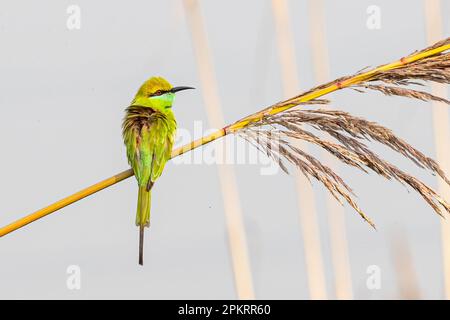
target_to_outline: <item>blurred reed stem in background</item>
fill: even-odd
[[[442,166],[445,172],[450,173],[450,141],[449,114],[448,107],[445,103],[438,101],[432,101],[433,125],[436,154],[436,159]],[[442,21],[441,0],[424,0],[427,42],[431,45],[443,37],[442,30],[443,28]],[[450,300],[450,224],[449,220],[441,219],[441,238],[443,266],[444,288],[444,297]],[[444,84],[432,83],[431,88],[432,94],[445,98],[447,97],[447,88]],[[438,178],[438,190],[446,199],[450,199],[450,187],[443,181]]]
[[[406,236],[402,229],[397,229],[390,235],[390,251],[395,270],[395,279],[397,283],[398,296],[397,299],[401,299],[416,300],[421,298],[420,289],[418,282],[417,275],[414,266],[414,262]]]
[[[310,299],[327,299],[326,283],[323,264],[320,232],[315,201],[315,196],[312,186],[304,175],[297,173],[296,177],[299,211],[299,216],[305,255],[304,259],[306,266],[309,295]],[[272,5],[279,62],[281,69],[281,75],[284,97],[293,96],[300,88],[299,80],[297,74],[297,65],[294,45],[295,43],[290,20],[287,0],[272,0]],[[299,141],[295,142],[296,147],[304,150],[308,148],[306,142]]]
[[[229,247],[231,258],[236,292],[239,299],[254,299],[253,283],[249,256],[247,250],[247,245],[245,229],[236,180],[235,173],[231,166],[223,164],[224,165],[217,165],[223,200]],[[205,105],[210,126],[217,128],[223,127],[224,123],[223,115],[217,88],[216,79],[209,46],[207,41],[207,37],[202,18],[200,6],[198,0],[184,0],[185,9],[189,27],[191,33],[194,51],[197,61],[197,67],[202,88],[202,92]]]
[[[334,290],[336,299],[353,299],[351,271],[348,253],[348,248],[346,227],[345,220],[345,210],[331,195],[327,194],[326,200],[329,234],[330,240],[331,258],[334,275],[333,274]],[[308,0],[309,9],[308,13],[309,21],[309,28],[315,83],[324,83],[330,80],[330,62],[326,36],[326,27],[325,10],[323,0]],[[328,153],[323,151],[323,156],[326,162],[336,171],[340,165],[336,159]]]

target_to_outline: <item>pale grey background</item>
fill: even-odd
[[[1,140],[0,224],[4,225],[27,213],[128,167],[120,131],[123,112],[139,85],[151,75],[162,75],[177,85],[192,85],[200,89],[177,98],[175,110],[180,127],[192,129],[194,120],[206,120],[193,51],[182,4],[179,0],[163,1],[12,1],[0,0],[0,72]],[[134,179],[127,180],[65,209],[0,240],[0,298],[211,298],[235,298],[217,170],[213,165],[169,165],[153,191],[152,224],[146,243],[146,264],[144,268],[137,266],[137,229],[134,224],[137,191]],[[422,295],[426,298],[443,298],[439,219],[419,196],[395,182],[388,182],[374,175],[367,176],[346,168],[340,168],[342,174],[357,191],[360,205],[377,222],[378,232],[374,232],[351,209],[345,208],[355,298],[396,298],[398,294],[390,248],[392,233],[403,235],[409,244]],[[270,1],[212,1],[202,1],[202,10],[213,55],[225,117],[227,123],[281,99],[282,93]],[[274,176],[260,176],[258,165],[235,165],[237,175],[257,298],[308,298],[294,179],[281,173]],[[326,1],[326,30],[330,53],[332,78],[351,73],[365,66],[386,63],[426,46],[423,1],[376,1],[354,0],[350,1]],[[434,156],[430,104],[374,94],[342,93],[333,94],[334,106],[382,123],[426,153]],[[313,78],[306,1],[290,0],[289,4],[295,38],[301,91],[315,85]],[[333,298],[332,275],[323,188],[315,183],[322,234],[322,242],[329,295]],[[82,289],[70,292],[66,286],[66,267],[71,264],[80,265],[82,274]],[[382,290],[371,291],[366,288],[366,267],[373,264],[380,266],[382,273]],[[382,29],[373,31],[366,28],[366,8],[374,3],[382,9]],[[81,6],[81,30],[66,29],[67,8],[71,3]],[[435,187],[436,179],[383,149],[387,158],[402,164]],[[449,1],[443,1],[444,36],[449,34]]]

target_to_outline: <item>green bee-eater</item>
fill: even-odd
[[[166,163],[170,158],[175,136],[177,124],[172,108],[175,93],[182,90],[193,89],[192,87],[172,87],[170,83],[161,77],[152,77],[141,86],[127,110],[123,122],[123,136],[127,151],[128,162],[131,165],[138,183],[139,190],[136,217],[136,224],[139,228],[139,264],[143,266],[143,244],[144,228],[149,226],[150,222],[151,190],[155,181],[161,175]]]

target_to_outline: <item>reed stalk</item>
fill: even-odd
[[[211,142],[228,134],[237,133],[241,130],[257,125],[271,116],[280,115],[285,111],[301,104],[306,104],[317,101],[320,97],[341,89],[351,87],[357,88],[357,86],[379,80],[396,84],[406,84],[404,79],[417,78],[427,81],[446,83],[450,82],[449,69],[449,54],[443,53],[450,49],[450,39],[445,39],[423,50],[415,52],[392,63],[386,64],[367,71],[362,71],[350,76],[343,77],[329,83],[319,86],[292,98],[278,103],[246,117],[209,135],[176,149],[172,153],[172,158]],[[71,204],[119,182],[133,175],[130,169],[109,178],[84,189],[14,222],[0,229],[0,237],[10,233],[28,224]],[[393,172],[398,175],[393,178],[399,180],[406,179],[414,189],[420,192],[433,192],[428,188],[415,179],[398,170],[393,165],[386,168],[372,167],[380,174],[387,177]],[[439,166],[428,158],[419,159],[420,165],[426,167],[442,176]],[[414,161],[419,161],[414,156],[408,153],[412,147],[406,144],[407,151],[401,149],[401,153]],[[439,213],[439,209],[430,197],[424,199]],[[441,204],[445,204],[444,200],[434,193],[430,195]],[[331,147],[330,143],[326,145],[310,137],[308,138],[315,143],[321,143],[326,147]],[[336,114],[336,122],[346,114]],[[377,165],[374,163],[362,163],[358,165]],[[371,122],[364,122],[359,125],[367,125]],[[352,205],[352,199],[345,200]],[[422,96],[423,99],[431,99],[430,97]],[[346,162],[354,159],[346,158]],[[356,155],[348,154],[349,158]],[[365,219],[370,220],[360,212]],[[329,174],[328,168],[323,167]],[[339,149],[344,152],[349,150]],[[396,95],[402,95],[398,91]],[[357,161],[363,161],[359,157]],[[447,204],[446,209],[450,208]],[[347,117],[348,121],[352,120]]]

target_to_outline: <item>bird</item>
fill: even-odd
[[[195,88],[187,86],[174,87],[165,79],[161,77],[152,77],[141,85],[130,105],[125,110],[122,126],[122,134],[126,150],[128,162],[131,166],[138,184],[138,197],[135,223],[139,228],[139,264],[143,265],[144,228],[150,226],[151,190],[156,180],[161,176],[166,162],[170,159],[177,128],[176,118],[172,110],[173,101],[177,92]]]

